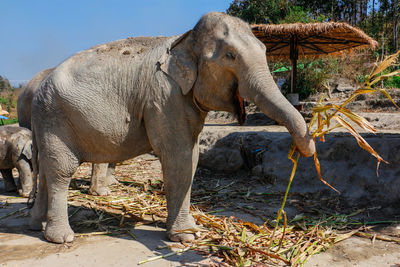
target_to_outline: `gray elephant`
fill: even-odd
[[[166,224],[168,237],[174,241],[189,241],[195,238],[194,234],[180,231],[197,227],[189,211],[192,181],[198,161],[198,137],[203,128],[207,112],[211,110],[222,110],[236,113],[242,123],[244,119],[244,99],[253,102],[267,115],[288,128],[302,156],[314,155],[315,147],[304,120],[300,114],[283,96],[274,82],[267,65],[265,47],[253,34],[248,24],[237,18],[214,12],[203,16],[193,29],[179,36],[154,38],[138,37],[109,43],[77,53],[59,65],[42,83],[32,103],[33,139],[33,161],[35,166],[37,152],[40,156],[39,168],[40,178],[38,193],[31,215],[30,227],[40,230],[43,222],[47,222],[44,233],[46,240],[58,243],[73,241],[74,234],[68,222],[67,205],[67,192],[71,177],[81,162],[119,162],[153,150],[161,161],[166,194],[168,215]],[[119,55],[110,54],[112,50],[122,51]]]
[[[4,181],[5,189],[7,192],[18,191],[21,196],[28,197],[32,189],[32,171],[31,167],[32,151],[32,136],[30,130],[20,127],[11,125],[13,126],[0,126],[0,171]],[[17,168],[19,175],[18,188],[16,185],[12,173],[12,168]]]
[[[31,130],[31,105],[35,94],[42,81],[55,69],[51,68],[42,71],[37,74],[24,86],[22,91],[18,98],[17,105],[17,109],[19,124],[20,126]],[[101,196],[110,194],[111,192],[108,186],[118,182],[114,176],[115,164],[109,164],[106,163],[102,164],[92,164],[92,169],[91,184],[89,190],[89,194],[96,195],[101,195]]]

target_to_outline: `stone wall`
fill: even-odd
[[[389,133],[369,134],[362,135],[366,140],[389,164],[381,163],[378,177],[376,173],[377,161],[373,156],[359,147],[356,141],[351,135],[344,133],[333,133],[326,136],[326,143],[317,142],[317,150],[323,176],[325,180],[341,192],[342,196],[351,200],[367,199],[370,201],[391,202],[400,200],[400,134]],[[274,183],[273,188],[278,191],[284,191],[287,185],[292,167],[292,162],[286,157],[292,140],[289,134],[284,131],[265,132],[261,131],[251,131],[231,132],[224,130],[207,129],[207,126],[200,137],[200,155],[199,166],[217,171],[234,172],[244,168],[256,176],[261,176]],[[291,192],[311,192],[322,191],[327,194],[337,194],[319,181],[313,158],[300,158],[298,169],[291,188]]]

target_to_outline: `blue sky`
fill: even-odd
[[[191,29],[202,15],[210,11],[225,11],[233,0],[129,0],[0,0],[0,75],[9,79],[14,86],[31,79],[38,72],[44,69],[56,66],[64,60],[75,53],[95,45],[132,36],[167,36],[179,34]]]

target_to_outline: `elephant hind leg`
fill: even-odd
[[[67,202],[68,192],[68,188],[73,174],[79,166],[80,163],[77,156],[70,150],[68,145],[66,144],[56,136],[50,136],[39,152],[40,158],[39,176],[44,173],[46,181],[48,197],[47,200],[47,221],[44,233],[45,238],[50,242],[59,243],[72,242],[74,238],[74,233],[69,224],[68,217],[68,207]]]
[[[97,195],[101,196],[108,195],[112,192],[111,191],[108,187],[107,178],[107,169],[108,165],[107,163],[103,163],[101,164],[92,164],[92,171],[91,184],[89,190],[89,194],[93,195]]]
[[[115,172],[116,164],[114,163],[109,163],[108,165],[106,177],[106,185],[108,186],[113,184],[117,184],[120,182],[115,178],[114,174]]]
[[[3,178],[6,192],[13,192],[17,191],[17,187],[15,183],[14,179],[12,175],[12,169],[4,169],[0,170],[1,173]]]
[[[39,183],[38,190],[36,194],[36,197],[35,202],[30,214],[31,215],[29,225],[30,229],[40,231],[44,229],[43,225],[46,221],[48,206],[48,198],[47,183],[45,174],[44,173],[40,175],[39,179]]]

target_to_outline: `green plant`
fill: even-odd
[[[6,120],[1,120],[0,125],[6,125],[18,123],[18,119],[17,118],[14,118]]]
[[[296,92],[299,93],[300,101],[306,98],[312,94],[325,90],[327,82],[335,72],[336,74],[338,70],[338,63],[336,59],[332,58],[325,58],[312,61],[310,60],[302,60],[298,65],[298,70],[296,82]],[[288,94],[290,91],[290,76],[288,72],[286,82],[282,86],[281,90],[284,94]],[[303,64],[305,68],[299,68]]]
[[[393,76],[395,77],[391,77],[384,81],[384,87],[391,88],[400,88],[400,77],[398,76]]]
[[[295,23],[299,22],[303,23],[322,22],[326,20],[326,16],[322,15],[319,15],[319,16],[315,18],[312,13],[310,9],[302,8],[304,7],[300,6],[294,5],[296,6],[289,6],[289,12],[284,18],[279,21],[279,24],[284,23]]]

